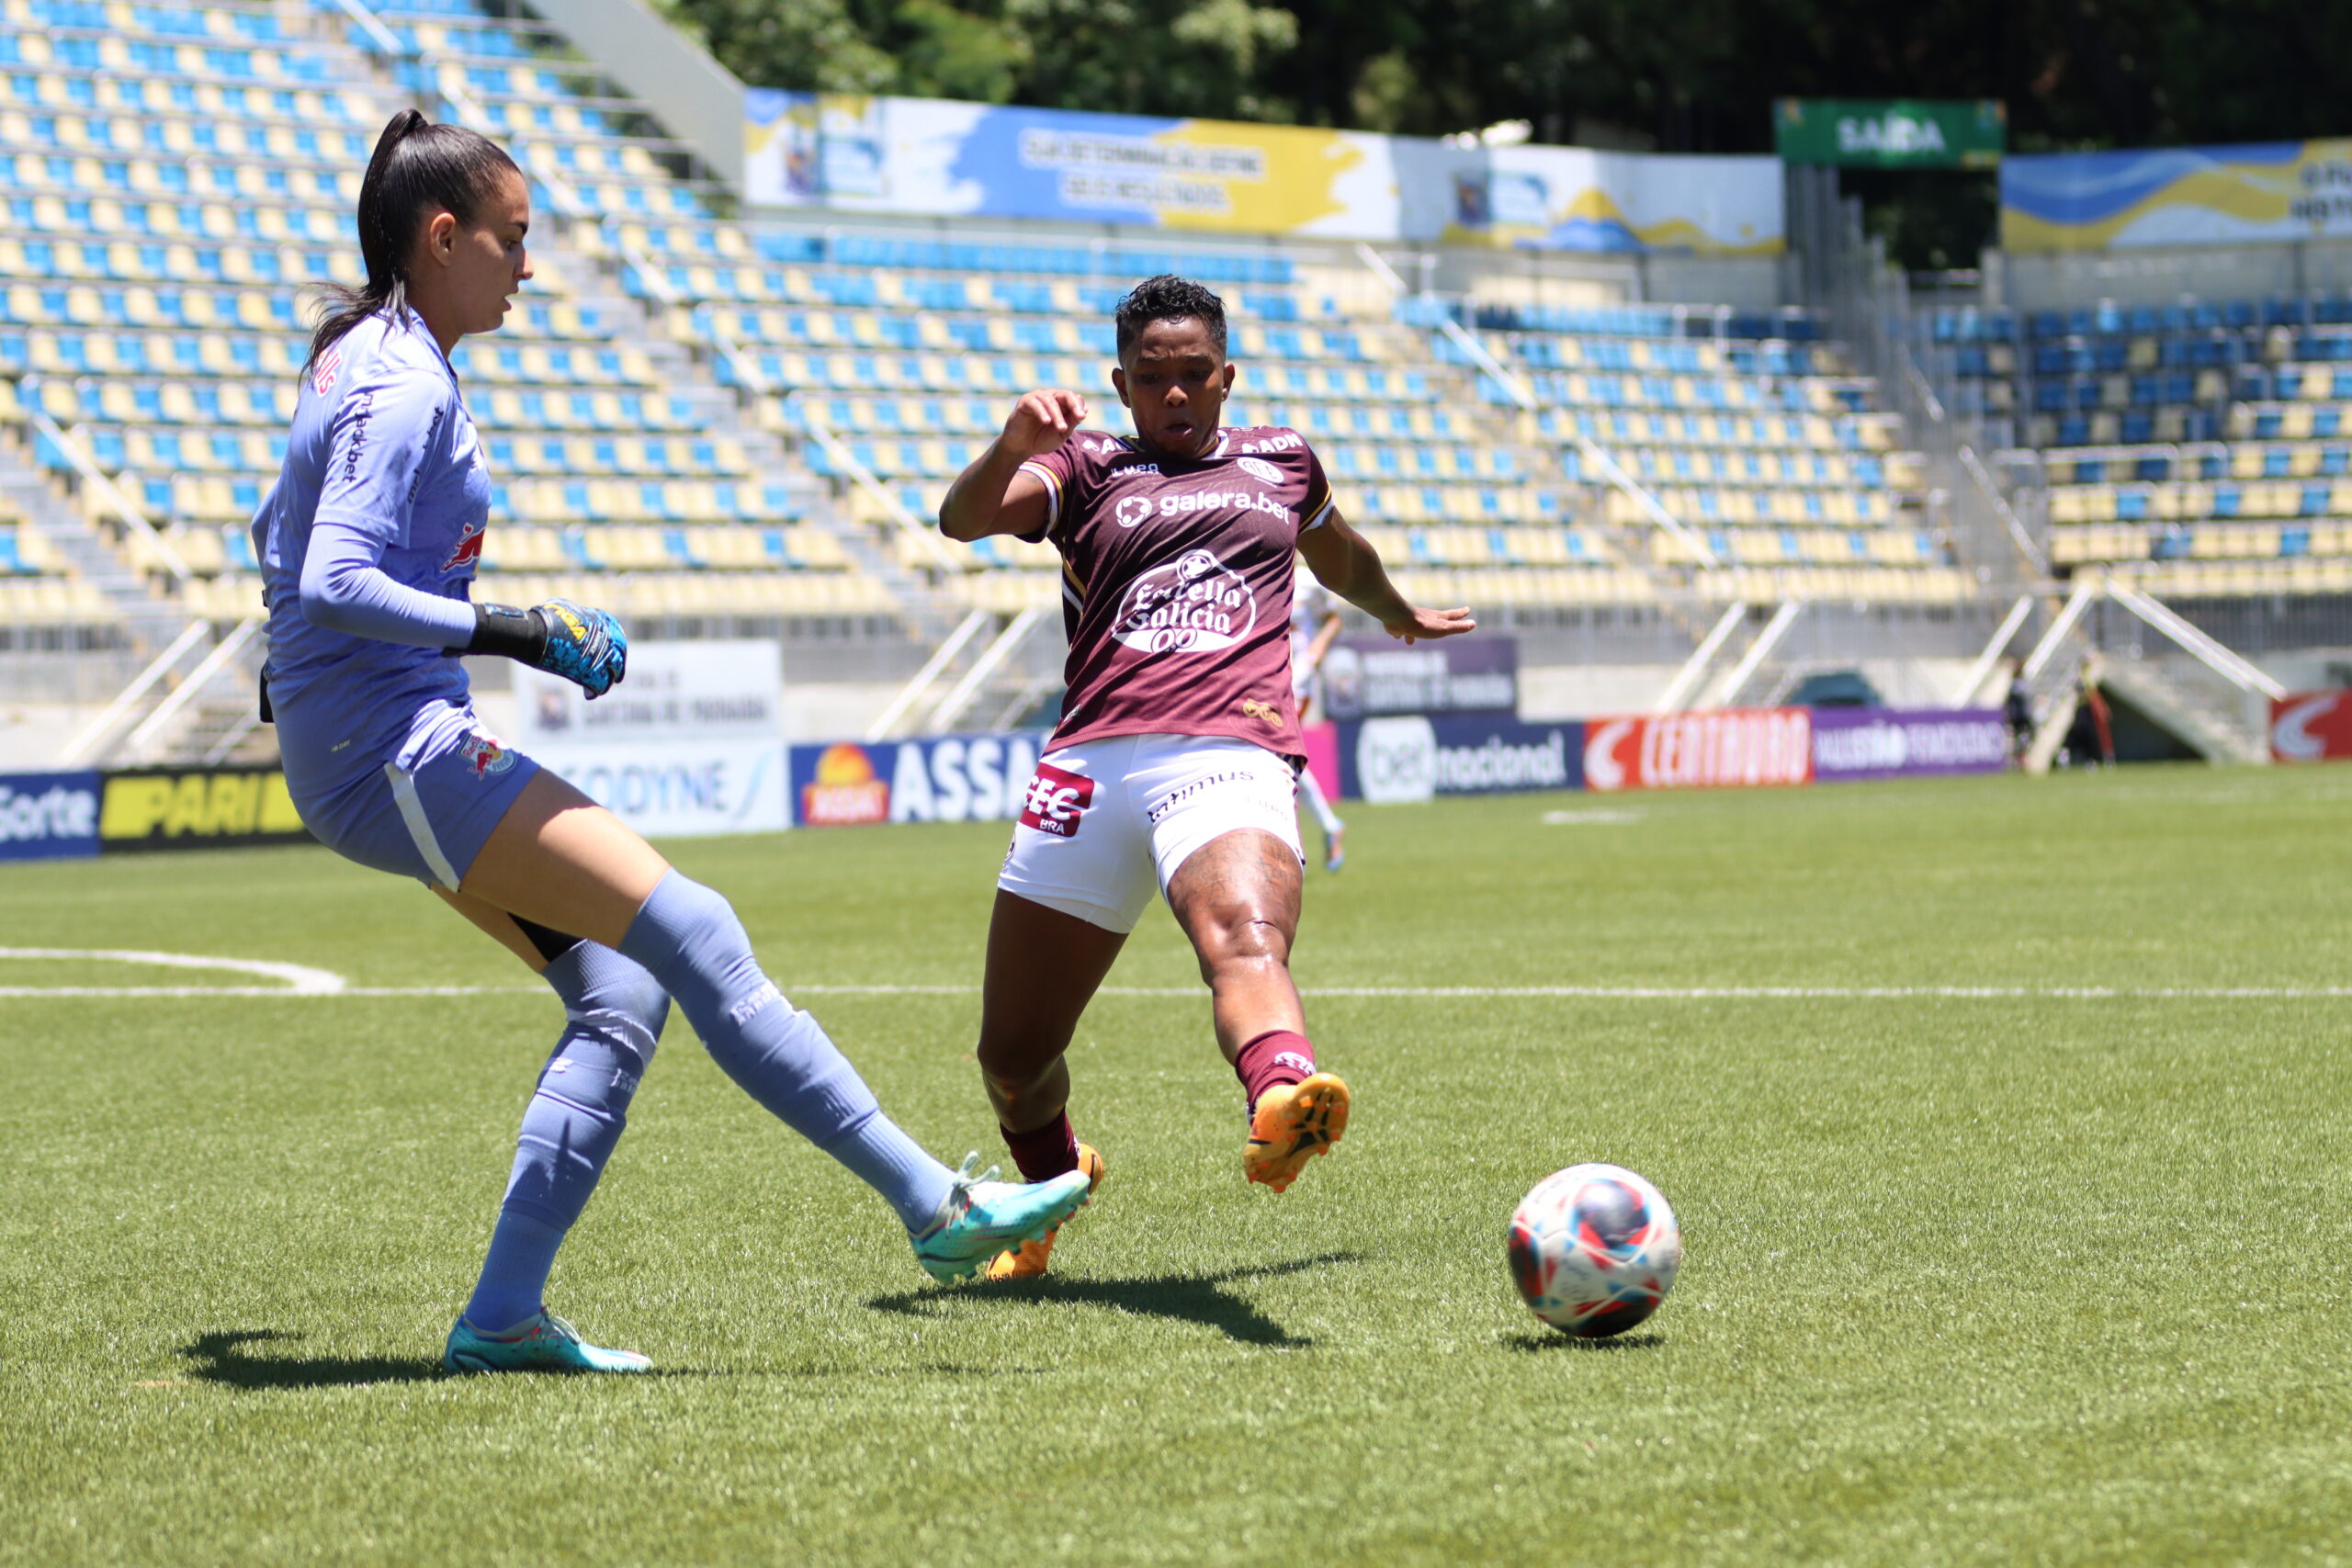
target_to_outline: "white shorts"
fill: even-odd
[[[1295,775],[1287,761],[1250,742],[1222,738],[1154,734],[1086,741],[1046,754],[1030,784],[998,884],[1002,890],[1120,934],[1133,931],[1157,887],[1163,895],[1170,879],[1195,851],[1226,833],[1245,829],[1271,832],[1304,860],[1297,827]]]

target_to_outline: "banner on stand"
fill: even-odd
[[[1582,771],[1586,787],[1599,791],[1649,789],[1782,786],[1807,784],[1813,776],[1811,709],[1792,707],[1770,709],[1729,709],[1586,720]]]
[[[1490,147],[1319,128],[1099,114],[919,98],[755,89],[746,93],[746,199],[755,207],[820,207],[835,210],[1116,224],[1171,231],[1484,244],[1546,250],[1774,254],[1783,250],[1782,185],[1777,158],[1611,152],[1544,146]]]
[[[630,649],[628,681],[592,703],[570,682],[545,672],[519,668],[514,674],[517,748],[648,836],[694,836],[782,830],[791,823],[781,730],[782,645],[771,639],[639,643]]]
[[[2010,735],[1999,710],[1903,710],[1863,707],[1811,709],[1813,775],[1820,783],[2001,772],[2010,763]]]
[[[2172,246],[2302,242],[2352,237],[2352,140],[2333,140],[2018,156],[2003,162],[2000,174],[2001,244],[2014,252],[2099,251]]]
[[[142,768],[106,773],[96,830],[102,851],[194,849],[312,841],[291,800],[282,770],[277,767],[221,766],[189,768]]]
[[[2270,744],[2272,758],[2281,761],[2305,761],[2352,758],[2352,691],[2294,694],[2273,701],[2271,708]]]
[[[1508,716],[1480,719],[1452,716],[1413,715],[1343,722],[1338,728],[1342,795],[1374,804],[1410,803],[1444,795],[1576,789],[1581,786],[1583,726],[1575,721],[1531,725]]]
[[[0,774],[0,860],[17,860],[87,857],[97,853],[101,778],[95,770],[60,773]]]
[[[998,820],[1020,817],[1036,772],[1044,732],[1024,731],[932,737],[895,741],[845,741],[789,747],[791,803],[798,824],[809,827],[843,827],[895,822]]]
[[[1518,696],[1518,646],[1515,637],[1481,636],[1407,646],[1390,637],[1341,638],[1329,649],[1318,671],[1322,709],[1334,719],[1373,718],[1399,713],[1515,715]]]

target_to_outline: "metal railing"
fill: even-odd
[[[1900,418],[1925,461],[1928,496],[1955,556],[1991,586],[2044,581],[2051,571],[2047,549],[1980,455],[1999,449],[1980,415],[1967,412],[1948,356],[1927,352],[1906,276],[1889,262],[1883,240],[1864,235],[1860,200],[1838,197],[1835,170],[1791,169],[1792,228],[1803,255],[1806,302],[1828,316],[1832,337],[1849,345],[1861,370],[1874,379],[1884,400]]]
[[[200,619],[192,621],[127,684],[89,724],[69,739],[57,759],[60,765],[67,765],[98,754],[141,700],[209,633],[209,624]]]
[[[33,401],[25,402],[25,413],[42,439],[46,440],[116,515],[141,551],[153,558],[178,585],[194,575],[190,567],[118,484],[107,475],[83,446]],[[42,383],[40,378],[28,376],[20,385],[28,399],[37,398]]]

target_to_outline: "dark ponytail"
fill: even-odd
[[[360,188],[356,216],[367,279],[358,288],[326,284],[306,368],[363,320],[381,310],[397,314],[406,299],[407,265],[422,224],[435,212],[447,209],[462,223],[471,223],[481,202],[492,195],[504,173],[520,173],[510,155],[486,138],[463,127],[433,123],[413,107],[394,115],[379,138]]]

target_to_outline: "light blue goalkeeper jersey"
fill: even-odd
[[[332,522],[361,532],[381,545],[380,570],[401,585],[463,603],[478,569],[492,492],[482,447],[450,366],[420,317],[408,310],[369,316],[341,338],[303,376],[284,468],[252,521],[255,554],[263,565],[269,634],[268,678],[291,786],[299,803],[398,759],[469,703],[462,664],[441,649],[412,646],[331,630],[305,618],[299,590],[315,524]]]

